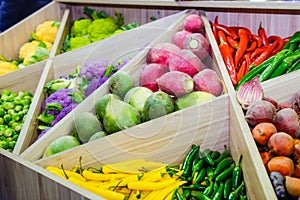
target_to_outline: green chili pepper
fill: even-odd
[[[221,200],[223,195],[223,193],[224,183],[222,182],[221,181],[217,191],[213,196],[212,200]]]
[[[244,182],[242,182],[239,187],[230,193],[228,197],[228,200],[237,200],[238,199],[240,190],[243,188],[244,184]]]
[[[192,166],[194,157],[199,153],[200,146],[196,145],[193,144],[190,150],[186,156],[183,163],[182,168],[183,172],[182,176],[185,178],[187,178],[191,175],[192,171]]]
[[[233,158],[231,157],[227,157],[225,158],[220,162],[218,164],[215,170],[214,171],[214,175],[216,176],[222,172],[222,170],[229,166],[233,161]]]
[[[244,76],[241,79],[238,83],[236,87],[236,90],[243,84],[246,82],[248,82],[254,78],[254,77],[258,76],[272,63],[275,58],[275,54],[274,56],[272,56],[263,62],[259,65],[254,68],[250,71]]]
[[[229,156],[230,156],[229,151],[229,150],[225,144],[225,148],[224,151],[218,158],[214,160],[214,163],[217,164],[223,160],[225,158]]]
[[[208,179],[209,183],[208,188],[207,186],[203,192],[203,194],[208,196],[208,197],[212,195],[213,191],[213,187],[214,183],[212,180],[213,179]]]
[[[224,184],[223,193],[224,199],[228,199],[226,198],[230,195],[229,194],[232,190],[232,180],[233,179],[230,178],[226,179],[226,180]]]
[[[216,182],[216,180],[213,184],[213,191],[211,197],[214,197],[218,190],[219,186],[219,182]]]
[[[183,189],[198,190],[205,190],[206,188],[206,186],[204,186],[199,183],[195,183],[195,184],[188,185],[186,186],[182,186]]]
[[[300,59],[299,59],[293,63],[291,67],[289,67],[286,73],[291,73],[289,72],[295,71],[299,69],[300,69]]]
[[[178,188],[177,191],[175,193],[177,200],[186,200],[186,198],[183,193],[180,192]]]
[[[294,41],[292,40],[300,36],[300,31],[296,31],[288,41],[283,47],[282,49],[289,49],[291,42],[289,41]]]
[[[274,59],[270,65],[260,74],[259,79],[260,82],[266,81],[272,74],[277,68],[280,64],[285,58],[287,55],[291,54],[291,51],[287,49],[283,49],[285,50],[282,50],[276,54]]]
[[[240,185],[243,180],[243,174],[241,166],[242,156],[243,158],[242,154],[239,159],[238,163],[233,170],[232,175],[232,188],[235,189]]]
[[[201,159],[193,166],[192,173],[192,177],[194,177],[195,173],[198,172],[199,172],[203,165],[204,164],[204,160],[202,159]]]
[[[239,195],[239,199],[242,200],[247,200],[247,195]]]
[[[190,199],[191,198],[191,194],[192,190],[190,189],[183,189],[183,193],[186,198],[186,199]]]
[[[197,200],[210,200],[212,199],[203,193],[199,191],[192,191],[191,196],[192,194],[192,198],[193,197]]]
[[[209,149],[205,149],[202,153],[203,158],[206,162],[208,164],[211,166],[214,165],[214,161],[210,156],[211,150]]]
[[[276,69],[270,76],[269,78],[271,79],[281,75],[285,73],[290,66],[292,66],[292,65],[296,60],[300,59],[300,53],[298,54],[284,58],[281,63]]]
[[[213,178],[214,174],[214,171],[212,167],[208,166],[206,169],[206,175],[209,179]]]
[[[202,168],[198,173],[195,179],[195,183],[201,183],[204,179],[206,175],[206,168]]]
[[[231,164],[230,166],[217,176],[215,180],[218,181],[222,181],[226,179],[227,178],[232,176],[232,172],[235,166],[235,164]]]
[[[219,151],[213,151],[211,154],[211,158],[214,160],[218,158],[221,154]]]

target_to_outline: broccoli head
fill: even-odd
[[[92,42],[86,37],[82,37],[78,36],[79,37],[74,37],[70,38],[70,46],[69,50],[73,50],[89,44]]]
[[[93,22],[89,19],[77,19],[79,20],[75,20],[72,26],[71,30],[71,34],[72,34],[76,37],[80,37],[85,36],[89,33],[87,33],[88,28],[92,23]]]
[[[109,17],[98,19],[94,20],[90,26],[88,28],[88,36],[92,43],[93,42],[98,41],[111,36],[117,29],[118,27],[114,18],[109,16]]]

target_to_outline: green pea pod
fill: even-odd
[[[286,57],[287,55],[291,54],[290,50],[286,49],[282,50],[276,54],[274,59],[270,65],[260,74],[259,79],[260,82],[266,81],[278,67],[281,63]]]
[[[283,74],[287,71],[289,67],[291,67],[296,60],[300,59],[300,53],[298,54],[284,58],[280,64],[276,69],[270,76],[269,79],[271,79],[279,76]]]
[[[223,195],[224,199],[227,199],[229,195],[232,190],[232,180],[233,179],[230,178],[226,179],[226,180],[224,184]]]
[[[259,65],[254,68],[250,71],[244,76],[241,79],[236,86],[236,90],[238,90],[239,87],[243,84],[250,81],[251,80],[255,77],[260,75],[273,61],[275,58],[275,56],[272,56],[270,57]]]
[[[217,191],[214,195],[212,199],[213,200],[222,200],[223,193],[224,183],[222,182],[221,181]]]
[[[214,176],[216,176],[222,172],[222,170],[229,166],[233,161],[233,158],[231,157],[227,157],[225,158],[220,162],[218,164],[215,170],[214,171]]]
[[[241,166],[242,156],[243,158],[242,154],[239,159],[238,163],[233,170],[232,175],[232,188],[235,189],[240,185],[243,180],[243,174]]]
[[[297,70],[300,69],[300,59],[299,59],[293,63],[291,67],[289,67],[286,73],[289,73]]]
[[[222,181],[226,179],[227,179],[227,178],[232,176],[232,172],[235,166],[235,164],[231,164],[230,166],[217,176],[215,180],[218,181]]]

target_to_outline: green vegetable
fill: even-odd
[[[274,59],[270,65],[263,71],[259,77],[259,81],[262,82],[270,78],[271,75],[275,73],[274,71],[277,70],[277,69],[280,64],[286,57],[287,56],[292,53],[289,50],[285,49],[276,54]]]
[[[215,200],[221,200],[222,199],[223,191],[224,183],[222,182],[220,182],[219,186],[215,194],[214,194],[212,199]]]
[[[194,159],[197,154],[197,157],[199,152],[200,146],[196,145],[193,144],[191,147],[190,151],[189,151],[184,160],[183,163],[181,170],[183,170],[183,174],[181,175],[185,178],[189,178],[187,177],[191,176],[192,170],[192,164]]]
[[[295,71],[299,69],[300,69],[300,59],[299,59],[293,63],[292,66],[289,67],[286,73],[291,73],[289,72]]]
[[[232,175],[232,188],[235,189],[240,185],[243,179],[243,174],[241,166],[242,156],[243,155],[241,155],[237,164],[233,170]]]
[[[219,175],[222,171],[224,169],[230,165],[233,161],[233,158],[231,157],[227,157],[225,158],[220,162],[218,164],[215,170],[214,169],[214,174],[215,176]]]
[[[200,170],[202,167],[204,163],[204,159],[202,159],[198,160],[198,162],[193,166],[192,173],[192,177],[194,177],[195,173],[199,171],[200,171]],[[197,155],[196,157],[198,157]]]
[[[211,198],[203,193],[204,192],[196,191],[192,191],[192,197],[194,197],[194,199],[199,200],[211,200]]]
[[[300,60],[300,53],[298,53],[298,54],[286,57],[285,57],[279,65],[270,76],[269,79],[271,79],[281,75],[285,73],[288,69],[288,68],[292,66],[294,62],[296,62],[299,58]]]
[[[222,181],[226,179],[227,179],[227,178],[232,176],[232,172],[235,167],[235,164],[231,164],[230,166],[217,176],[215,180],[218,181]]]
[[[224,151],[218,158],[214,160],[215,165],[216,164],[220,162],[225,158],[230,156],[228,147],[225,145],[225,147]]]
[[[251,80],[255,77],[260,75],[264,70],[266,70],[267,67],[272,63],[275,58],[275,56],[272,56],[270,57],[262,63],[250,71],[244,76],[241,79],[238,83],[236,87],[236,90],[238,90],[238,89],[242,84]]]
[[[240,189],[241,191],[244,186],[244,182],[242,182],[239,187],[230,193],[228,197],[228,200],[237,200],[237,198],[238,200]]]
[[[204,179],[206,175],[206,169],[204,166],[198,173],[195,179],[195,183],[201,183]]]
[[[204,157],[203,158],[206,162],[208,164],[211,166],[215,165],[214,164],[214,160],[210,157],[211,150],[210,149],[206,149],[200,154]]]
[[[75,20],[71,28],[70,33],[76,37],[83,37],[88,35],[87,28],[88,30],[88,28],[92,23],[93,22],[89,19],[77,19],[79,20]]]
[[[209,184],[207,188],[206,186],[206,188],[203,192],[203,194],[208,196],[208,198],[211,194],[212,196],[213,191],[213,187],[214,183],[212,179],[208,179]]]
[[[229,178],[225,180],[223,191],[223,195],[224,199],[227,199],[229,195],[232,190],[232,180],[233,179]]]
[[[282,49],[289,49],[291,44],[291,40],[292,41],[296,38],[300,36],[300,31],[296,31],[289,40],[283,47]]]

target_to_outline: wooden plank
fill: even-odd
[[[5,45],[1,45],[0,48],[0,54],[9,60],[16,59],[18,59],[18,54],[20,47],[30,39],[30,33],[34,31],[38,25],[45,21],[46,20],[61,20],[61,16],[59,8],[58,3],[54,2],[51,2],[45,6],[13,26],[0,34],[0,44],[7,44]]]
[[[247,1],[243,0],[239,1],[205,1],[207,0],[201,1],[179,1],[161,0],[159,1],[153,0],[112,0],[56,0],[54,1],[64,3],[88,4],[96,4],[100,5],[101,4],[113,6],[111,5],[122,5],[143,6],[141,7],[150,6],[176,7],[185,8],[198,8],[202,9],[209,8],[224,9],[222,8],[239,9],[252,9],[253,11],[258,10],[264,10],[265,13],[269,10],[288,10],[293,11],[291,10],[299,11],[300,7],[300,2],[295,2],[273,1]]]

